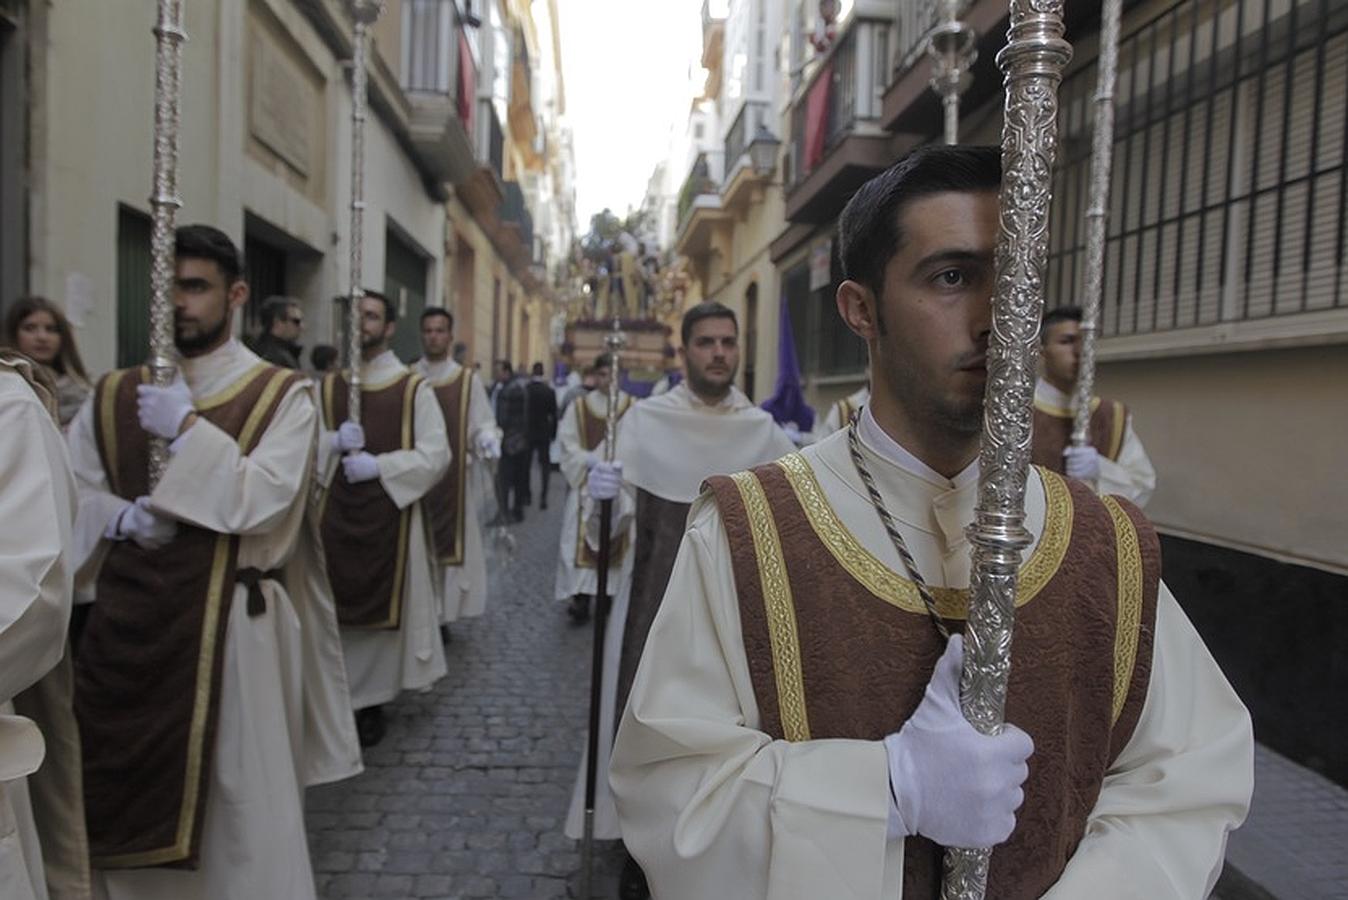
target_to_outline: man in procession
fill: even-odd
[[[1000,148],[929,146],[913,152],[859,189],[840,218],[839,314],[870,348],[872,396],[855,425],[772,464],[710,481],[693,507],[663,605],[651,630],[613,750],[611,777],[625,841],[661,898],[936,898],[941,884],[941,847],[994,847],[987,896],[996,898],[1207,897],[1221,868],[1227,833],[1244,819],[1251,793],[1253,744],[1249,716],[1160,578],[1156,533],[1135,506],[1039,467],[1030,471],[1025,526],[1034,538],[1021,569],[1005,730],[992,737],[976,731],[960,713],[959,685],[971,559],[965,531],[974,514],[999,216]],[[893,516],[897,538],[881,526],[881,507]],[[934,595],[931,613],[921,598],[924,581]]]
[[[1082,309],[1074,306],[1062,306],[1046,311],[1041,326],[1041,347],[1042,373],[1035,387],[1032,461],[1061,474],[1094,483],[1101,494],[1117,494],[1144,508],[1155,488],[1157,474],[1133,426],[1133,416],[1121,402],[1093,396],[1087,446],[1077,447],[1070,445],[1075,409],[1075,395],[1080,363]]]
[[[867,383],[847,396],[833,403],[814,433],[814,440],[820,440],[847,426],[854,414],[860,411],[870,400],[870,380],[868,372]]]
[[[597,502],[616,499],[613,535],[621,535],[633,527],[633,570],[616,597],[606,647],[600,734],[609,735],[624,708],[651,625],[661,607],[689,511],[706,477],[766,463],[794,450],[794,444],[768,413],[757,407],[733,384],[740,360],[738,323],[734,311],[719,303],[707,300],[686,311],[681,322],[682,355],[687,378],[665,394],[636,403],[625,416],[616,441],[614,462],[596,461],[590,468],[587,490],[592,506],[586,517],[588,543],[597,544]],[[596,800],[596,838],[619,837],[612,796],[601,781]],[[630,860],[624,875],[624,896],[639,892],[641,872]],[[580,778],[567,822],[567,835],[578,836]],[[608,739],[600,741],[599,772],[607,771]]]
[[[583,499],[590,468],[602,459],[608,412],[610,380],[613,376],[612,359],[608,354],[601,354],[585,377],[593,386],[566,406],[558,431],[561,473],[568,484],[568,493],[564,504],[554,594],[556,600],[569,602],[568,613],[574,624],[583,624],[589,620],[591,603],[597,586],[596,551],[584,540]],[[630,574],[632,556],[625,531],[611,547],[610,569],[617,568],[617,577],[609,580],[611,588],[624,583]],[[614,414],[615,429],[621,428],[622,419],[634,401],[626,392],[619,391],[619,402]]]
[[[173,312],[180,376],[166,388],[152,385],[147,367],[118,370],[104,377],[74,422],[68,441],[81,497],[74,546],[82,581],[93,585],[95,598],[75,667],[75,708],[83,744],[85,806],[97,895],[117,900],[315,897],[303,817],[303,682],[317,674],[305,672],[301,617],[280,578],[304,520],[316,429],[316,407],[311,386],[299,374],[267,364],[231,336],[234,313],[248,300],[238,252],[227,236],[210,226],[192,225],[177,230]],[[155,486],[148,479],[151,438],[168,441],[168,463]]]
[[[400,362],[389,347],[396,327],[396,308],[391,299],[368,290],[358,299],[361,338],[359,422],[349,416],[349,373],[331,373],[321,385],[322,432],[319,441],[317,477],[322,488],[320,523],[324,557],[338,615],[358,733],[363,747],[379,743],[385,731],[383,707],[404,690],[427,691],[447,670],[438,630],[442,610],[440,589],[444,580],[431,539],[424,500],[445,475],[451,462],[445,418],[431,385]]]
[[[442,412],[449,445],[450,465],[443,479],[426,495],[425,502],[434,542],[434,557],[442,571],[440,622],[444,637],[449,624],[459,619],[481,616],[485,610],[487,595],[487,572],[479,513],[482,503],[480,486],[485,482],[479,471],[488,461],[500,459],[500,436],[485,388],[477,373],[464,367],[450,357],[454,337],[452,313],[441,307],[428,307],[422,312],[420,323],[423,354],[412,369],[427,382]]]

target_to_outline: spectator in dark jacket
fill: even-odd
[[[274,365],[290,369],[300,369],[301,346],[298,342],[303,326],[303,314],[298,301],[293,298],[282,296],[273,296],[264,301],[260,309],[262,332],[253,342],[252,349],[261,358]]]
[[[528,411],[529,399],[524,380],[516,376],[510,362],[502,360],[497,362],[497,377],[491,397],[498,424],[502,430],[502,454],[498,474],[501,512],[516,521],[523,520],[523,507],[529,502],[529,476],[530,446],[528,438]]]
[[[555,390],[544,376],[544,365],[537,361],[531,368],[531,378],[527,386],[528,409],[527,434],[529,445],[529,459],[526,463],[525,484],[530,483],[526,468],[536,456],[541,478],[540,510],[547,510],[549,477],[551,468],[550,446],[557,434],[558,412]]]

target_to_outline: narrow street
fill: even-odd
[[[519,550],[508,566],[489,559],[490,599],[485,617],[455,624],[447,650],[449,673],[426,695],[404,695],[388,709],[388,732],[382,743],[365,754],[366,771],[358,778],[308,791],[309,839],[319,893],[323,898],[564,898],[576,895],[580,851],[562,831],[585,732],[591,629],[571,627],[561,604],[551,602],[564,486],[560,475],[553,475],[549,510],[528,509],[524,523],[512,526]],[[596,853],[595,896],[615,897],[620,855],[611,843]]]

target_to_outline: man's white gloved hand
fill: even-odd
[[[494,433],[490,431],[484,431],[477,436],[477,453],[480,458],[486,460],[495,460],[501,458],[501,445],[500,438]]]
[[[373,480],[379,477],[379,471],[376,456],[364,451],[359,451],[343,457],[342,464],[347,481],[353,484]]]
[[[168,440],[176,438],[185,418],[193,412],[193,399],[186,384],[179,376],[166,389],[147,384],[137,385],[138,416],[141,427],[149,433]]]
[[[599,449],[594,449],[586,452],[585,458],[587,471],[592,470],[599,462],[603,461],[603,455]]]
[[[590,469],[587,484],[587,488],[590,498],[596,501],[614,500],[619,494],[622,486],[622,464],[618,462],[605,462],[596,462]]]
[[[334,446],[339,453],[345,453],[363,450],[365,445],[365,438],[363,427],[357,422],[349,420],[342,423],[334,434]]]
[[[1027,760],[1033,751],[1033,741],[1024,731],[1008,723],[998,736],[981,735],[962,715],[959,703],[959,684],[962,661],[962,636],[954,635],[936,665],[920,705],[900,731],[885,738],[895,816],[891,816],[891,837],[920,834],[943,846],[965,848],[991,847],[1006,840],[1015,828],[1015,813],[1023,801],[1022,785],[1028,774]]]
[[[1087,445],[1081,447],[1069,446],[1064,452],[1065,468],[1066,474],[1070,477],[1087,481],[1097,481],[1100,474],[1100,459],[1097,451],[1093,446]]]
[[[174,520],[156,514],[149,508],[149,496],[142,495],[133,502],[126,504],[114,519],[108,536],[115,540],[132,540],[143,549],[156,550],[167,544],[175,537],[177,528]]]

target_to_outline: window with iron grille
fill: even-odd
[[[151,302],[151,217],[135,209],[118,205],[116,242],[117,258],[117,367],[122,368],[141,364],[146,360],[149,350],[149,313]]]
[[[1345,213],[1348,188],[1344,159],[1348,120],[1348,5],[1334,0],[1182,0],[1154,17],[1126,27],[1120,44],[1113,159],[1101,319],[1101,336],[1142,335],[1348,308],[1345,259]],[[1092,62],[1069,75],[1061,88],[1059,168],[1055,174],[1047,300],[1050,306],[1079,302],[1084,281],[1086,212],[1097,66]]]

